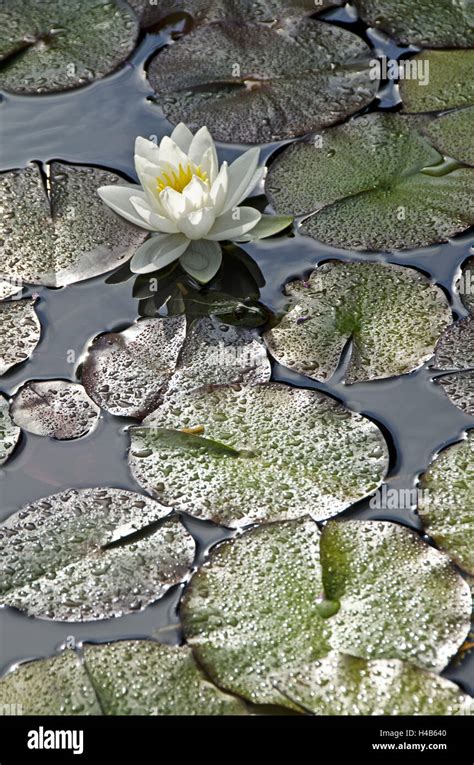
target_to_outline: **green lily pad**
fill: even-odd
[[[50,658],[21,664],[0,680],[0,704],[4,715],[158,715],[246,715],[246,708],[243,702],[221,691],[208,680],[195,661],[189,648],[168,646],[146,640],[130,640],[101,645],[85,644],[83,648],[83,660],[74,650],[65,650]]]
[[[124,182],[115,174],[98,168],[68,165],[54,162],[44,167],[48,180],[45,187],[39,166],[32,164],[25,169],[0,174],[0,190],[4,198],[5,215],[1,232],[2,246],[0,250],[0,274],[6,280],[14,278],[23,282],[55,287],[90,278],[111,270],[130,258],[136,248],[145,238],[148,232],[126,222],[104,205],[97,194],[99,186]]]
[[[141,419],[158,407],[165,396],[176,390],[191,390],[207,383],[246,383],[265,382],[270,379],[270,366],[263,343],[257,333],[251,329],[223,326],[213,318],[202,318],[195,321],[186,329],[186,317],[180,316],[171,318],[156,318],[139,321],[122,332],[103,335],[94,342],[84,363],[82,374],[82,381],[88,393],[97,404],[113,414],[134,417]]]
[[[443,387],[444,391],[453,404],[470,415],[474,417],[474,315],[457,322],[448,327],[440,339],[435,349],[435,354],[432,364],[436,370],[442,369],[453,373],[435,377],[435,382]]]
[[[12,367],[27,360],[39,342],[41,331],[41,326],[34,307],[34,300],[26,299],[10,302],[0,303],[0,375],[4,374]]]
[[[199,27],[157,55],[150,63],[148,77],[167,118],[175,124],[183,120],[192,130],[206,124],[216,140],[246,143],[263,143],[300,135],[336,122],[370,103],[374,97],[379,83],[370,77],[370,61],[373,53],[362,39],[347,30],[321,22],[305,18],[289,20],[275,28],[244,22],[219,22]]]
[[[277,688],[282,684],[284,697],[291,700],[307,712],[317,715],[361,715],[365,716],[378,715],[394,716],[399,715],[468,715],[472,713],[472,698],[460,691],[459,687],[445,679],[398,660],[377,660],[369,661],[342,654],[333,653],[293,673],[284,673],[283,677],[275,677],[275,684]]]
[[[0,87],[10,92],[25,94],[34,94],[65,90],[81,86],[103,77],[118,67],[133,50],[138,34],[138,25],[135,15],[125,3],[117,3],[112,0],[69,0],[65,3],[60,0],[42,0],[33,3],[28,0],[3,0],[0,14]]]
[[[65,650],[51,658],[23,663],[6,674],[0,681],[0,705],[5,715],[36,715],[40,716],[73,715],[101,715],[102,711],[89,676],[76,652],[72,650]]]
[[[24,610],[30,615],[59,620],[82,621],[107,618],[140,609],[159,598],[171,586],[185,578],[194,559],[195,543],[176,517],[156,524],[170,509],[141,495],[117,489],[97,488],[93,489],[70,489],[27,505],[0,525],[0,547],[5,566],[0,597],[1,603]]]
[[[404,111],[413,113],[437,111],[461,107],[466,107],[474,104],[474,85],[472,75],[474,64],[474,49],[469,50],[453,50],[449,51],[425,50],[415,56],[414,60],[429,68],[429,81],[427,85],[421,85],[418,79],[403,79],[400,83],[400,94],[402,99]]]
[[[134,477],[143,488],[164,502],[198,517],[233,527],[254,523],[297,518],[309,513],[318,520],[334,515],[374,490],[382,481],[388,465],[387,448],[382,434],[374,423],[343,408],[340,404],[318,392],[291,388],[281,384],[269,383],[253,385],[211,386],[207,389],[177,391],[143,422],[142,427],[132,428],[129,462]],[[177,433],[174,439],[168,434]]]
[[[246,715],[246,709],[243,702],[219,690],[206,677],[194,659],[191,650],[187,647],[168,646],[146,640],[120,641],[105,645],[84,645],[85,665],[94,682],[102,707],[108,715]]]
[[[474,107],[465,107],[467,108],[450,111],[435,118],[428,118],[422,129],[423,134],[426,135],[431,144],[443,154],[471,166],[474,166]]]
[[[168,16],[183,12],[192,16],[194,22],[199,24],[222,20],[231,20],[252,21],[266,23],[290,16],[298,16],[304,14],[312,14],[342,4],[342,0],[257,0],[197,0],[159,0],[152,6],[148,0],[129,0],[129,3],[136,12],[142,25],[146,28],[154,25],[163,20]]]
[[[409,662],[421,668],[438,671],[444,667],[462,642],[469,629],[471,602],[469,587],[457,573],[446,556],[428,545],[405,527],[387,522],[365,521],[328,522],[320,536],[316,523],[302,520],[259,527],[214,548],[209,559],[191,579],[181,609],[186,638],[200,663],[219,686],[258,703],[281,703],[294,708],[294,703],[282,695],[281,672],[295,673],[334,650],[364,659],[397,659]],[[326,609],[328,601],[338,601],[339,608]]]
[[[469,227],[474,221],[474,216],[470,200],[474,191],[474,172],[469,168],[450,167],[450,171],[438,171],[432,167],[442,163],[443,158],[422,136],[413,120],[397,114],[367,114],[342,125],[322,131],[320,135],[292,145],[278,156],[270,168],[266,183],[266,192],[277,213],[310,215],[302,224],[302,233],[333,246],[355,250],[388,251],[425,246],[445,240]]]
[[[469,258],[463,266],[460,279],[456,286],[458,287],[462,301],[467,309],[474,314],[474,258]]]
[[[2,279],[0,277],[0,300],[3,300],[7,298],[18,294],[22,288],[22,284],[14,281],[16,280]]]
[[[18,441],[20,434],[20,429],[13,421],[9,409],[9,404],[6,398],[0,394],[0,465],[4,464],[14,449]]]
[[[474,9],[470,0],[457,1],[449,0],[410,0],[355,0],[355,4],[362,19],[375,28],[384,32],[403,45],[413,45],[421,47],[461,48],[474,46]]]
[[[12,405],[12,415],[15,423],[25,430],[43,436],[49,436],[59,440],[79,438],[88,434],[95,426],[98,420],[100,410],[88,396],[81,385],[62,380],[49,380],[45,381],[30,381],[15,395]]]
[[[429,468],[422,476],[420,486],[424,490],[418,510],[426,531],[441,549],[448,553],[461,568],[474,576],[474,431],[470,431],[465,440],[446,449],[437,457]]]
[[[306,281],[299,280],[286,284],[285,293],[291,298],[290,309],[275,328],[265,333],[264,339],[271,354],[279,363],[313,379],[328,380],[337,369],[342,353],[348,341],[352,342],[352,352],[345,379],[347,383],[384,378],[409,372],[420,365],[432,355],[435,342],[445,327],[451,323],[451,312],[444,293],[418,272],[400,267],[375,263],[345,263],[334,261],[319,266]]]

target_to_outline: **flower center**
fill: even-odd
[[[207,183],[208,179],[207,173],[199,166],[195,166],[190,162],[184,166],[180,163],[177,171],[173,168],[171,168],[157,177],[157,189],[159,193],[168,187],[172,188],[181,193],[191,180],[194,175]]]

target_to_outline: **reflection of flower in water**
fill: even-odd
[[[131,269],[137,273],[147,273],[163,267],[178,259],[188,273],[202,283],[209,281],[220,267],[222,256],[218,242],[225,240],[237,240],[248,235],[252,238],[267,236],[283,227],[277,216],[265,216],[251,206],[238,206],[263,176],[265,168],[257,166],[259,153],[257,148],[250,149],[229,165],[224,161],[219,170],[215,144],[207,128],[203,127],[194,135],[182,122],[173,131],[171,137],[164,137],[158,145],[139,136],[135,141],[135,167],[141,185],[109,186],[101,187],[98,192],[104,202],[127,220],[154,233],[136,252],[131,262]],[[271,231],[268,223],[261,220],[272,218],[276,225]]]

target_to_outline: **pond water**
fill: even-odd
[[[180,22],[157,33],[144,35],[130,61],[113,75],[84,88],[53,96],[2,96],[0,111],[2,122],[1,170],[22,167],[30,161],[60,160],[106,167],[135,180],[132,149],[136,135],[163,137],[173,129],[153,99],[153,93],[145,78],[145,63],[180,27]],[[371,383],[348,386],[342,382],[344,363],[330,382],[320,385],[273,363],[273,379],[293,385],[321,390],[342,401],[348,408],[367,415],[382,426],[391,449],[391,465],[386,484],[396,489],[415,488],[417,476],[427,468],[435,453],[474,426],[474,420],[453,407],[425,365],[412,374]],[[63,443],[24,432],[13,456],[0,471],[0,521],[26,503],[70,487],[111,486],[143,492],[130,475],[126,459],[128,440],[126,429],[134,421],[103,414],[94,432],[85,438]],[[37,310],[42,326],[42,338],[31,359],[1,378],[0,389],[9,396],[28,380],[55,378],[76,380],[81,358],[90,341],[101,332],[120,330],[138,318],[140,303],[132,294],[133,279],[108,284],[108,275],[60,289],[31,288],[26,293],[39,295]],[[472,252],[472,238],[465,234],[439,246],[389,255],[367,255],[336,250],[297,234],[242,246],[260,267],[265,283],[260,290],[260,300],[274,312],[282,311],[287,301],[281,290],[289,278],[306,275],[317,263],[330,259],[382,261],[419,268],[434,279],[449,295],[456,318],[468,315],[453,288],[462,263]],[[135,637],[154,637],[171,644],[181,640],[176,610],[183,587],[179,585],[148,609],[119,618],[81,624],[58,623],[31,618],[9,608],[0,609],[0,671],[17,661],[51,655],[71,636],[77,641]],[[344,517],[394,520],[420,531],[421,525],[413,509],[392,511],[371,509],[366,499],[345,512]],[[197,541],[199,561],[210,545],[233,534],[213,524],[188,518],[185,523]],[[474,657],[472,652],[442,673],[474,694]],[[384,55],[395,57],[408,52],[372,32],[366,38]],[[398,98],[396,85],[387,84],[374,108],[396,108]],[[353,22],[350,10],[339,10],[325,15],[366,35],[361,22]],[[233,160],[244,147],[219,144],[219,158]],[[269,158],[282,144],[262,146],[261,160]]]

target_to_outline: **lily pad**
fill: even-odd
[[[16,279],[22,282],[57,287],[93,277],[111,270],[130,258],[136,248],[149,233],[124,221],[103,204],[97,194],[97,187],[124,181],[115,174],[98,168],[68,165],[54,162],[44,168],[48,180],[45,186],[39,165],[30,164],[27,168],[0,174],[0,186],[6,213],[1,233],[3,244],[0,250],[0,274],[5,279]]]
[[[451,312],[444,293],[424,276],[412,269],[375,263],[345,263],[333,261],[318,267],[307,280],[290,282],[285,286],[285,293],[291,298],[290,309],[275,328],[265,333],[264,339],[271,354],[279,363],[313,379],[328,380],[335,371],[347,342],[351,340],[352,352],[345,378],[346,384],[389,377],[409,372],[420,365],[432,355],[435,343],[446,326],[451,323]]]
[[[193,561],[195,549],[194,541],[176,517],[157,523],[170,509],[141,495],[118,489],[96,488],[92,489],[70,489],[27,505],[0,525],[0,548],[5,566],[0,598],[3,604],[25,610],[28,614],[56,620],[83,621],[106,618],[141,609],[161,596],[174,584],[184,579]]]
[[[462,267],[461,277],[457,285],[461,296],[462,301],[467,309],[474,315],[474,258],[469,258]]]
[[[6,674],[0,681],[0,705],[4,714],[49,716],[64,715],[101,715],[102,711],[92,683],[78,655],[72,650],[65,650],[51,658],[23,663]]]
[[[385,32],[399,43],[405,45],[413,45],[421,47],[461,48],[474,46],[474,10],[470,0],[455,1],[449,0],[410,0],[355,0],[355,4],[362,19],[375,28]]]
[[[108,715],[246,715],[246,709],[243,702],[219,690],[205,676],[194,659],[191,650],[187,647],[168,646],[146,640],[120,641],[105,645],[84,645],[85,667],[93,679],[102,707]]]
[[[148,0],[129,0],[129,3],[136,12],[142,25],[147,28],[154,25],[163,20],[168,16],[180,13],[185,13],[191,15],[194,22],[199,24],[222,20],[231,20],[252,21],[266,23],[281,19],[290,16],[298,16],[304,14],[312,14],[342,4],[342,0],[257,0],[197,0],[160,0],[152,6]]]
[[[118,67],[133,50],[138,34],[138,25],[135,15],[125,3],[117,3],[113,0],[68,0],[67,4],[59,0],[43,0],[33,3],[28,0],[3,0],[0,15],[0,87],[10,92],[25,94],[33,94],[65,90],[81,86],[103,77]]]
[[[421,487],[424,491],[419,506],[419,513],[426,531],[434,540],[438,546],[450,555],[461,568],[474,576],[474,431],[470,431],[465,440],[446,449],[437,457],[421,479]]]
[[[10,414],[8,401],[0,393],[0,465],[4,464],[14,449],[18,441],[20,434],[20,428],[16,426],[12,419]]]
[[[428,118],[425,126],[421,130],[427,137],[431,144],[437,148],[442,154],[456,159],[470,166],[474,166],[474,107],[465,107],[467,108],[450,111],[435,118]]]
[[[310,215],[302,224],[301,232],[332,246],[364,251],[388,251],[425,246],[448,239],[466,229],[474,222],[471,200],[474,189],[474,172],[468,167],[435,168],[442,165],[443,158],[420,133],[414,120],[397,114],[387,113],[366,115],[322,132],[314,138],[294,144],[280,154],[271,166],[266,183],[266,193],[278,213]]]
[[[12,367],[27,360],[40,340],[41,328],[34,306],[34,300],[26,299],[22,300],[0,303],[0,375],[4,374]]]
[[[305,18],[289,20],[275,28],[244,22],[219,22],[199,27],[156,56],[150,63],[148,77],[167,118],[174,124],[184,121],[192,130],[205,124],[217,140],[247,143],[264,143],[299,135],[335,123],[373,101],[379,82],[370,78],[370,61],[373,53],[361,38],[342,28]]]
[[[88,396],[81,385],[62,380],[49,380],[45,381],[29,381],[14,398],[12,406],[12,416],[17,425],[27,431],[43,436],[48,436],[61,440],[78,438],[87,435],[95,426],[99,417],[100,410]]]
[[[472,699],[460,691],[459,687],[445,679],[398,660],[377,660],[369,661],[342,654],[333,653],[293,673],[285,673],[282,678],[275,677],[275,687],[282,685],[284,695],[307,712],[317,715],[341,715],[358,716],[385,715],[389,716],[406,715],[470,715],[472,708]]]
[[[428,670],[440,670],[445,666],[468,632],[471,606],[470,588],[457,573],[446,556],[428,545],[406,527],[386,522],[364,521],[329,522],[320,534],[315,523],[303,520],[261,526],[215,548],[209,559],[192,578],[182,604],[182,615],[186,637],[200,663],[219,686],[258,703],[281,703],[291,707],[295,704],[282,694],[281,672],[296,673],[334,650],[365,659],[399,659]]]
[[[453,50],[449,51],[425,50],[414,57],[417,67],[421,65],[429,70],[429,81],[427,85],[420,85],[419,80],[408,78],[400,81],[400,94],[402,99],[404,111],[413,113],[437,111],[460,107],[471,106],[474,102],[474,85],[472,75],[474,64],[474,49],[469,50]]]
[[[474,417],[474,315],[450,325],[440,339],[435,349],[435,354],[432,364],[437,370],[442,369],[453,373],[435,377],[435,382],[443,387],[444,391],[453,404],[470,415]]]
[[[374,423],[343,408],[340,404],[318,392],[292,388],[281,384],[269,383],[249,386],[236,385],[177,392],[143,422],[142,427],[132,428],[129,462],[133,475],[140,485],[159,499],[193,515],[232,527],[299,517],[309,513],[318,520],[334,515],[374,490],[383,479],[388,464],[387,449],[383,436]]]
[[[0,300],[3,300],[7,298],[18,294],[22,288],[21,283],[6,279],[0,279]]]
[[[88,393],[95,402],[112,414],[142,418],[158,407],[165,395],[179,388],[191,390],[207,383],[264,382],[270,379],[270,365],[261,339],[254,330],[224,326],[213,318],[204,318],[194,321],[187,330],[185,317],[143,319],[122,332],[103,335],[93,344],[83,366],[82,381]]]

